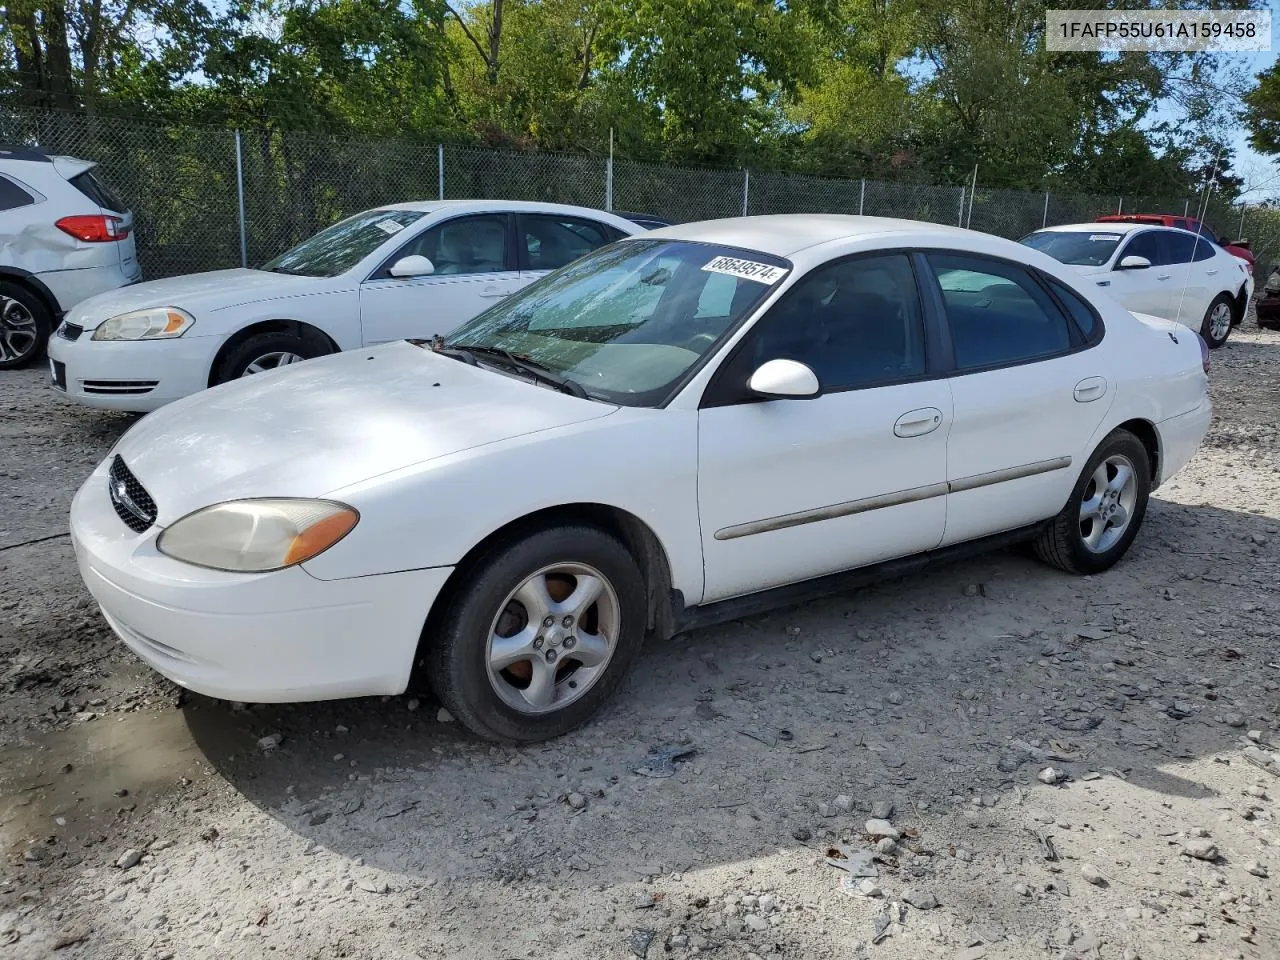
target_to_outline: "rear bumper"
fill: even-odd
[[[1160,482],[1164,483],[1185,467],[1197,451],[1209,427],[1212,417],[1212,405],[1206,396],[1197,407],[1190,411],[1157,423],[1156,427],[1160,441],[1161,460],[1160,469]]]
[[[59,312],[65,313],[84,300],[96,295],[136,283],[142,278],[140,268],[135,261],[126,267],[122,266],[113,250],[111,255],[117,259],[113,263],[76,269],[51,271],[38,274],[38,278],[56,298]]]
[[[425,618],[450,571],[442,568],[331,581],[319,581],[298,567],[262,574],[239,574],[203,569],[169,558],[155,550],[158,526],[138,535],[126,527],[110,506],[105,468],[100,466],[75,496],[71,513],[72,542],[81,576],[114,632],[138,657],[177,684],[208,696],[248,702],[290,702],[400,693],[406,689]]]
[[[213,360],[222,341],[221,337],[180,337],[170,340],[115,342],[92,340],[92,331],[85,331],[73,342],[56,333],[49,339],[48,352],[51,363],[64,365],[64,384],[53,384],[70,398],[88,406],[112,410],[146,412],[206,388]]]

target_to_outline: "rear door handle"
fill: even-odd
[[[1105,395],[1107,388],[1107,381],[1101,377],[1090,377],[1078,382],[1074,389],[1074,397],[1077,402],[1086,403],[1097,399]]]
[[[942,411],[933,407],[926,407],[910,411],[900,416],[895,423],[894,428],[895,437],[908,438],[922,436],[934,431],[942,423]]]
[[[1214,276],[1219,272],[1217,268],[1212,270],[1207,270],[1206,273],[1209,276]]]
[[[1162,281],[1167,280],[1171,278],[1171,274],[1167,274],[1165,275],[1161,275],[1157,276],[1157,280]]]

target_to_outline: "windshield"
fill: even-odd
[[[264,264],[261,269],[275,272],[320,277],[331,277],[346,272],[392,237],[424,216],[423,212],[402,210],[373,210],[351,217],[321,231],[295,247]]]
[[[663,240],[629,240],[603,247],[547,276],[458,328],[448,338],[448,348],[504,351],[579,384],[589,397],[630,406],[652,406],[661,404],[678,382],[720,343],[723,337],[788,273],[791,263],[770,255],[699,243]]]
[[[1022,243],[1041,251],[1067,265],[1100,266],[1108,263],[1122,238],[1121,234],[1102,231],[1088,232],[1040,231],[1023,238]]]

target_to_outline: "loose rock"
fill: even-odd
[[[1217,859],[1219,855],[1218,847],[1210,839],[1194,839],[1187,842],[1183,847],[1181,851],[1183,855],[1202,861],[1212,861]]]
[[[888,838],[892,840],[898,840],[901,836],[900,832],[888,821],[884,819],[874,818],[866,821],[865,828],[866,834],[874,838]]]

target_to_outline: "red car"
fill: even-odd
[[[1184,229],[1201,235],[1225,249],[1233,255],[1246,261],[1252,270],[1254,263],[1254,254],[1249,248],[1249,240],[1230,241],[1224,236],[1220,236],[1200,220],[1191,217],[1155,214],[1119,214],[1098,217],[1096,222],[1118,222],[1141,223]]]

